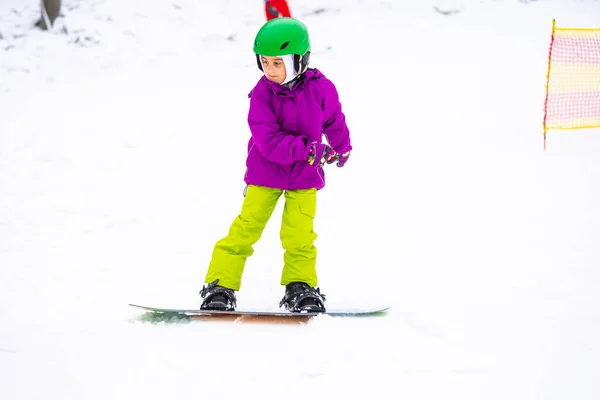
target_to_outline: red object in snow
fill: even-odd
[[[282,17],[291,17],[290,11],[286,0],[266,0],[265,3],[265,10],[267,21],[275,18]]]

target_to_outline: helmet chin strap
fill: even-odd
[[[289,55],[285,55],[281,56],[282,60],[283,60],[286,71],[286,79],[280,84],[284,85],[288,83],[296,78],[298,74],[295,67],[294,62],[294,56],[291,54],[287,54]]]

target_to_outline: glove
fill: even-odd
[[[336,154],[337,163],[336,164],[337,167],[343,167],[348,160],[350,155],[350,151],[348,151],[342,154]]]
[[[318,167],[323,167],[325,163],[330,164],[334,162],[338,159],[337,154],[330,146],[326,144],[313,142],[309,152],[308,158],[307,160],[309,164]]]

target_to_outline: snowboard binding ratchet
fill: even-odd
[[[296,313],[309,312],[319,312],[321,313],[326,311],[324,304],[325,300],[325,295],[321,293],[319,288],[311,287],[307,284],[303,282],[292,282],[287,285],[285,294],[279,304],[280,307],[284,306],[288,311]]]
[[[203,310],[230,311],[234,311],[236,306],[236,299],[235,292],[231,289],[218,285],[219,279],[216,280],[203,287],[200,292],[201,297],[204,299],[201,305],[200,309]]]

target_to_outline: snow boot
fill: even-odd
[[[303,282],[293,282],[286,285],[286,289],[285,294],[280,303],[279,306],[284,306],[288,311],[300,313],[305,312],[325,312],[326,310],[324,305],[325,295],[321,293],[319,288],[314,288]]]
[[[234,311],[236,306],[236,299],[235,292],[231,289],[218,285],[218,279],[205,286],[204,285],[200,293],[201,297],[204,299],[200,307],[201,310],[230,311]]]

